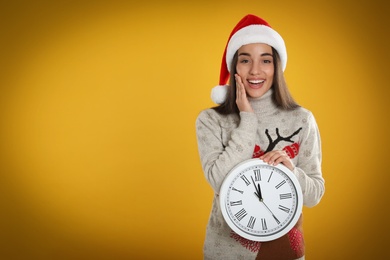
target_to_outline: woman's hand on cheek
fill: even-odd
[[[295,167],[293,163],[290,158],[285,151],[281,151],[277,150],[276,151],[272,151],[265,154],[260,157],[259,159],[263,160],[264,162],[274,166],[280,163],[281,163],[285,166],[292,171]]]
[[[254,112],[253,109],[250,104],[247,97],[245,88],[241,78],[238,74],[235,74],[236,84],[236,103],[240,112]]]

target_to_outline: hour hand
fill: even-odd
[[[254,180],[252,176],[251,175],[252,182],[255,187],[257,194],[259,194],[259,191],[257,186],[256,185]]]
[[[258,190],[258,196],[261,202],[262,201],[263,201],[261,190],[260,184],[258,182],[257,186],[258,188],[257,192]]]
[[[260,191],[260,186],[259,184],[256,186],[255,182],[252,176],[251,175],[252,182],[255,187],[256,191],[257,192],[254,192],[257,197],[258,197],[260,201],[262,200],[261,189]]]

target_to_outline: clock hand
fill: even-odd
[[[271,214],[277,223],[279,224],[280,222],[269,208],[264,202],[263,200],[261,201],[267,209]]]
[[[262,199],[260,187],[259,184],[257,187],[254,180],[252,176],[251,177],[252,181],[254,186],[255,186],[256,192],[254,192],[257,197],[258,197],[261,202],[262,200]]]
[[[258,182],[258,189],[259,197],[260,201],[263,201],[263,197],[262,196],[260,184]]]

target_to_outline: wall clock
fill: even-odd
[[[303,198],[301,188],[295,175],[288,168],[281,164],[274,166],[268,164],[259,159],[249,159],[235,166],[228,174],[222,184],[219,195],[221,210],[225,220],[232,230],[241,236],[250,240],[264,242],[274,240],[288,233],[294,226],[297,222],[302,212],[303,202]]]

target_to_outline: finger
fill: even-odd
[[[236,98],[238,99],[240,95],[240,86],[238,81],[237,74],[236,73],[235,77],[236,82],[235,80],[236,83]]]
[[[280,153],[277,155],[279,155],[278,157],[274,157],[270,160],[273,160],[272,165],[275,166],[279,164],[282,164],[291,170],[294,168],[293,164],[291,160],[287,154]]]
[[[279,161],[279,159],[274,162],[274,165],[278,165],[280,163],[285,166],[292,171],[293,171],[293,170],[295,167],[293,163],[289,157],[287,155],[287,158],[283,157],[283,158],[284,159]]]
[[[290,160],[288,156],[286,155],[280,154],[280,155],[276,157],[276,155],[273,159],[275,160],[273,160],[273,164],[276,165],[280,163],[286,164],[284,163],[289,163]]]
[[[242,90],[242,86],[240,82],[240,77],[237,73],[236,75],[235,73],[236,85],[237,96],[240,96],[241,98]]]
[[[240,111],[251,112],[253,113],[253,109],[249,103],[248,99],[247,98],[246,90],[241,78],[238,74],[235,74],[236,84],[236,103]]]
[[[259,158],[261,159],[265,162],[270,164],[274,164],[278,159],[278,163],[279,162],[283,161],[283,153],[280,151],[272,151],[267,153],[261,157]]]
[[[236,84],[237,86],[241,91],[244,87],[244,85],[241,78],[238,74],[235,74]]]
[[[236,73],[235,75],[236,83],[240,84],[241,85],[242,85],[242,81],[240,76]]]
[[[272,152],[268,152],[259,157],[260,159],[267,163],[268,163],[268,162],[272,156],[275,152],[276,151],[270,151]]]
[[[275,166],[281,163],[292,171],[295,167],[293,163],[290,158],[285,151],[273,151],[269,152],[260,157],[260,159],[269,164]]]

